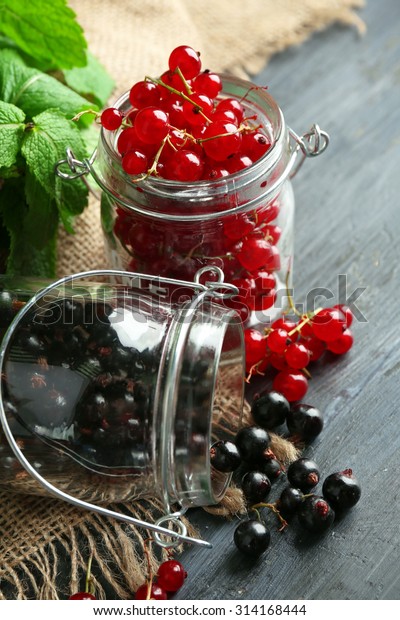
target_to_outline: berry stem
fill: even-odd
[[[165,84],[162,80],[146,76],[145,79],[165,88],[171,92],[181,97],[186,101],[190,103],[198,109],[200,114],[207,122],[211,122],[209,118],[203,113],[202,108],[198,103],[192,100],[189,96],[182,92],[176,89],[169,85]]]
[[[289,279],[291,271],[290,267],[289,267],[286,275],[286,279],[285,281],[287,296],[289,303],[289,305],[291,309],[294,313],[295,314],[300,317],[302,316],[295,306],[289,287]]]
[[[181,79],[186,90],[188,95],[192,95],[193,93],[193,92],[189,84],[182,73],[180,67],[177,67],[175,71],[179,76]]]
[[[92,109],[86,109],[88,110],[84,110],[76,114],[71,120],[74,121],[79,121],[81,117],[87,114],[91,114],[95,116],[95,121],[97,122],[99,118],[100,120],[101,115],[99,112]]]
[[[85,592],[87,593],[94,594],[94,587],[92,578],[91,574],[91,570],[93,557],[93,553],[92,553],[89,558],[87,566],[87,569],[85,583]]]
[[[261,502],[251,506],[251,509],[257,511],[258,508],[267,508],[274,512],[278,518],[281,524],[279,531],[283,531],[288,525],[287,521],[283,518],[278,509],[277,509],[275,504],[269,503],[265,503]]]
[[[293,335],[297,332],[301,331],[301,328],[306,324],[312,320],[322,309],[322,307],[320,307],[314,312],[307,316],[294,328],[288,334],[289,337]],[[300,315],[298,314],[298,316],[302,316]]]

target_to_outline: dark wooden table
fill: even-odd
[[[362,15],[368,27],[367,35],[361,39],[352,29],[335,27],[315,36],[308,42],[277,56],[255,80],[260,85],[268,84],[271,93],[279,103],[290,126],[298,133],[304,133],[315,121],[332,136],[329,148],[320,158],[307,161],[294,182],[297,205],[294,282],[296,301],[303,301],[311,288],[320,287],[331,289],[338,300],[338,274],[346,274],[348,294],[362,286],[366,289],[356,303],[367,320],[354,324],[355,346],[345,358],[315,367],[307,399],[325,413],[325,427],[321,435],[307,451],[320,465],[324,475],[348,467],[353,468],[362,485],[362,497],[358,505],[325,536],[316,540],[290,529],[284,534],[274,533],[270,548],[256,563],[243,557],[233,546],[233,531],[238,523],[211,517],[200,510],[192,511],[191,519],[214,546],[212,550],[187,549],[183,557],[190,576],[177,597],[181,599],[400,599],[400,527],[399,510],[400,434],[399,430],[400,360],[399,296],[400,171],[400,0],[370,0]]]

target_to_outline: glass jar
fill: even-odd
[[[248,167],[219,179],[184,183],[151,176],[139,181],[123,172],[116,145],[120,133],[102,130],[96,157],[83,164],[70,157],[67,161],[74,172],[78,163],[78,176],[90,171],[102,189],[101,214],[110,265],[116,268],[180,279],[191,280],[198,269],[208,265],[220,267],[225,275],[225,281],[235,284],[240,292],[228,304],[238,310],[247,326],[274,320],[287,308],[286,289],[290,287],[293,264],[294,197],[290,179],[294,172],[294,164],[299,150],[306,156],[315,155],[325,149],[329,137],[317,128],[300,138],[286,126],[282,112],[270,94],[246,81],[222,75],[223,86],[222,97],[234,97],[242,102],[246,118],[252,118],[262,126],[271,146],[261,158]],[[127,92],[113,105],[125,115],[132,109]],[[308,144],[314,137],[316,141],[311,149]],[[75,176],[61,173],[66,179]]]
[[[0,416],[3,428],[0,439],[0,483],[20,492],[37,493],[56,489],[63,499],[102,503],[151,497],[162,499],[167,513],[174,504],[185,508],[218,503],[227,488],[231,476],[215,471],[210,464],[210,447],[216,440],[231,437],[239,428],[243,404],[243,332],[238,315],[214,301],[232,294],[232,289],[224,285],[219,270],[211,270],[212,282],[200,285],[198,273],[195,282],[182,282],[123,272],[107,270],[73,275],[45,287],[39,282],[2,277],[0,281],[0,326],[3,338],[0,352],[1,382]],[[186,292],[185,301],[174,301],[170,294],[170,283]]]

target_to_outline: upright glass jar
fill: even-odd
[[[174,504],[184,508],[216,503],[222,498],[231,477],[211,469],[210,447],[214,441],[231,436],[239,429],[243,403],[243,331],[237,314],[214,303],[215,299],[231,294],[228,286],[223,285],[220,272],[212,269],[213,282],[206,286],[199,283],[199,273],[194,283],[174,281],[118,271],[89,272],[68,277],[44,287],[37,282],[3,278],[0,283],[0,326],[3,338],[0,353],[1,386],[0,415],[4,433],[0,433],[0,483],[20,492],[41,493],[57,489],[64,497],[99,503],[153,497],[162,499],[167,513]],[[169,284],[192,292],[183,303],[171,300]]]
[[[197,270],[206,265],[216,265],[223,270],[227,282],[235,283],[240,293],[230,304],[240,311],[247,324],[272,321],[286,308],[286,288],[290,283],[290,275],[293,264],[294,199],[290,178],[296,153],[282,113],[274,99],[265,90],[239,79],[223,76],[222,98],[233,97],[241,101],[245,111],[245,117],[256,119],[271,145],[263,156],[247,168],[214,180],[183,183],[150,176],[140,182],[123,171],[117,150],[118,132],[102,131],[95,164],[91,170],[102,189],[102,220],[110,263],[114,267],[182,279],[191,279]],[[125,115],[131,110],[129,94],[125,93],[114,105]]]

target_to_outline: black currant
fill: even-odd
[[[242,479],[241,487],[246,498],[249,502],[254,503],[263,502],[271,490],[271,483],[268,477],[265,473],[258,471],[248,471]]]
[[[283,473],[282,465],[275,458],[271,458],[264,461],[260,464],[260,470],[266,474],[272,483]]]
[[[323,495],[335,511],[339,512],[351,508],[359,501],[361,494],[361,488],[351,469],[345,469],[344,471],[332,473],[325,480],[323,484],[322,491]]]
[[[214,468],[222,472],[232,472],[240,466],[241,462],[241,458],[238,450],[236,446],[233,442],[220,440],[213,444],[210,449],[210,461]]]
[[[256,426],[249,426],[241,429],[237,434],[235,439],[235,443],[243,460],[249,463],[256,463],[262,461],[265,457],[265,453],[268,451],[270,443],[270,438],[268,433],[266,430]]]
[[[293,435],[308,443],[317,437],[321,432],[323,428],[323,420],[321,412],[315,407],[305,404],[299,403],[301,404],[293,405],[286,419],[288,430]]]
[[[297,511],[302,503],[303,499],[303,494],[300,490],[290,486],[287,486],[282,492],[278,500],[277,504],[277,508],[281,514],[283,518],[287,520],[291,518]]]
[[[287,476],[289,481],[292,486],[301,490],[306,493],[316,486],[320,479],[320,473],[318,467],[314,461],[308,458],[303,457],[291,463],[287,471]]]
[[[303,527],[311,533],[322,533],[329,529],[333,522],[335,517],[335,513],[325,498],[317,495],[315,495],[304,498],[297,512],[298,520],[301,526]]]
[[[256,520],[247,520],[241,522],[237,527],[234,533],[234,542],[236,546],[240,551],[249,556],[256,557],[265,552],[269,545],[271,536],[269,531],[264,524]]]
[[[271,429],[284,423],[290,411],[290,407],[289,403],[283,394],[275,391],[263,391],[255,397],[251,410],[254,422],[259,426],[266,429]]]

